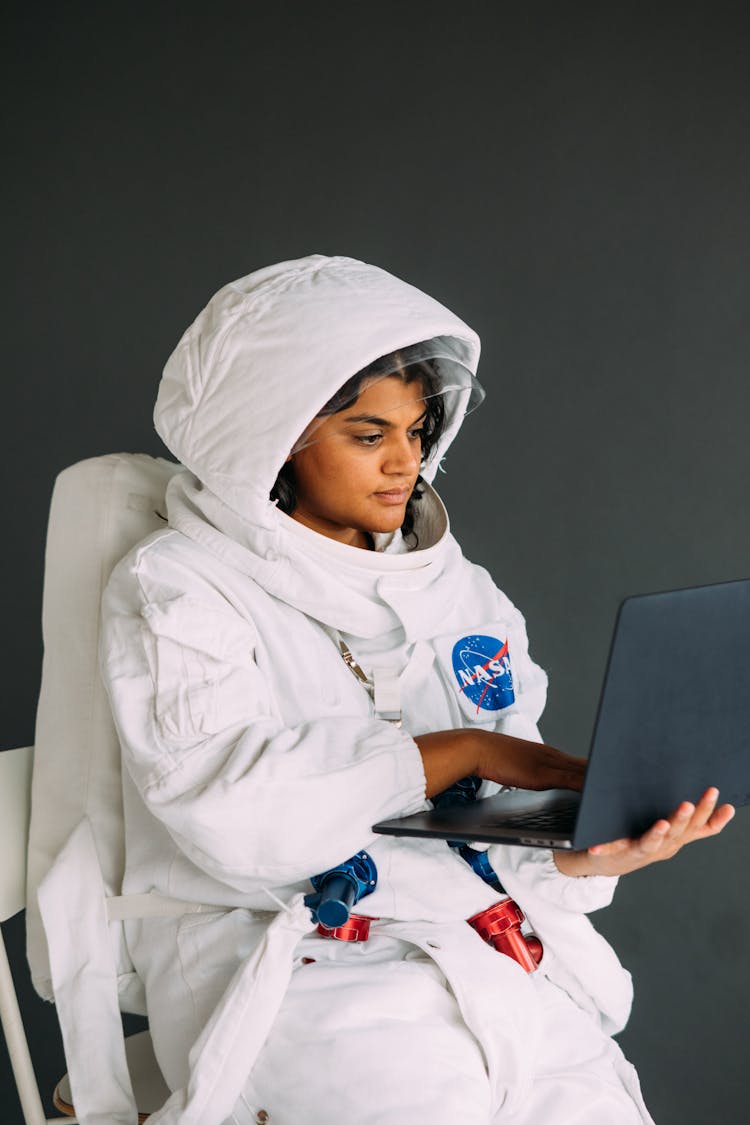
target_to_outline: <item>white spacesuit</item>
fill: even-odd
[[[127,841],[126,894],[153,893],[200,905],[201,912],[128,921],[128,948],[145,986],[155,1051],[173,1095],[152,1122],[374,1123],[596,1125],[649,1121],[634,1072],[610,1036],[627,1020],[631,979],[584,915],[611,900],[614,878],[562,876],[545,850],[493,846],[488,854],[508,893],[520,904],[545,948],[540,968],[532,975],[482,941],[465,920],[502,898],[443,841],[374,836],[375,821],[425,807],[425,777],[414,735],[475,725],[535,740],[547,678],[528,656],[524,620],[484,571],[463,559],[440,500],[428,483],[418,506],[417,549],[399,534],[375,536],[375,551],[343,545],[293,520],[268,498],[279,469],[307,424],[346,380],[378,357],[419,341],[443,339],[472,373],[480,355],[477,334],[437,302],[381,270],[349,258],[315,255],[258,271],[219,290],[180,342],[165,369],[155,415],[158,432],[188,472],[175,474],[167,493],[169,526],[138,546],[115,568],[103,602],[101,665],[122,747]],[[319,935],[302,900],[312,877],[365,848],[377,865],[377,887],[356,909],[376,919],[362,944]],[[451,661],[458,642],[475,637],[506,642],[513,694],[489,709],[473,705]],[[404,725],[391,723],[340,654],[342,640],[366,674],[396,685]],[[463,420],[451,413],[428,479]]]

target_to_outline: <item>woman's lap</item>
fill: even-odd
[[[641,1102],[636,1075],[615,1044],[566,995],[540,975],[536,983],[542,1024],[539,1055],[530,1062],[533,1074],[530,1092],[519,1111],[493,1110],[483,1051],[464,1023],[457,1004],[435,964],[418,958],[379,964],[316,963],[297,970],[267,1044],[259,1056],[233,1119],[236,1125],[254,1125],[260,1108],[267,1112],[270,1125],[313,1125],[348,1120],[363,1125],[504,1125],[637,1125],[650,1120]]]
[[[396,961],[378,964],[348,965],[322,962],[303,967],[296,972],[270,1037],[255,1063],[243,1102],[235,1111],[235,1120],[243,1125],[255,1121],[258,1108],[265,1108],[273,1125],[312,1125],[316,1122],[351,1121],[361,1125],[413,1125],[423,1119],[434,1125],[455,1124],[458,1091],[462,1124],[488,1123],[490,1111],[488,1086],[481,1048],[462,1022],[455,1000],[429,961]]]
[[[411,944],[391,938],[343,949],[339,943],[318,941],[312,936],[302,941],[298,951],[317,958],[296,968],[267,1042],[259,1054],[232,1119],[236,1125],[255,1125],[259,1109],[267,1111],[269,1125],[314,1125],[345,1120],[370,1125],[532,1125],[639,1125],[650,1120],[640,1098],[637,1077],[614,1041],[563,992],[538,972],[528,999],[538,1007],[531,1025],[540,1029],[527,1057],[530,1080],[517,1110],[493,1106],[484,1050],[466,1025],[455,998],[436,964]],[[210,931],[196,924],[181,927],[178,942],[180,956],[175,964],[173,941],[149,928],[141,948],[149,948],[147,986],[154,1044],[167,1080],[173,1088],[187,1082],[186,1055],[230,978],[236,955],[217,974],[217,949],[202,940]],[[504,1059],[502,1045],[497,1045],[494,1063],[502,1078]],[[238,946],[236,924],[231,932],[235,950]],[[518,1075],[509,1073],[508,1084],[518,1083]],[[164,958],[154,957],[155,947],[164,950]]]

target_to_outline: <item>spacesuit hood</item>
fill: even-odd
[[[476,333],[436,300],[378,267],[347,257],[315,254],[262,268],[219,289],[183,336],[165,366],[154,413],[155,428],[169,449],[222,502],[245,519],[263,519],[277,473],[304,428],[348,378],[384,354],[421,341],[446,337],[472,376],[476,371],[481,346]],[[448,418],[440,444],[423,476],[429,480],[463,420],[457,411]]]

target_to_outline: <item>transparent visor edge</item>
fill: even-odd
[[[349,433],[353,438],[366,439],[370,434],[391,429],[419,428],[428,440],[428,453],[434,443],[429,441],[436,429],[443,432],[480,405],[486,395],[482,386],[468,368],[453,355],[419,344],[383,357],[348,379],[303,431],[290,452],[290,457],[320,441]]]

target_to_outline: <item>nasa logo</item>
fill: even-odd
[[[508,643],[486,635],[469,635],[458,640],[452,649],[452,663],[460,693],[476,706],[476,714],[481,710],[498,711],[508,707],[515,702],[515,695]]]

